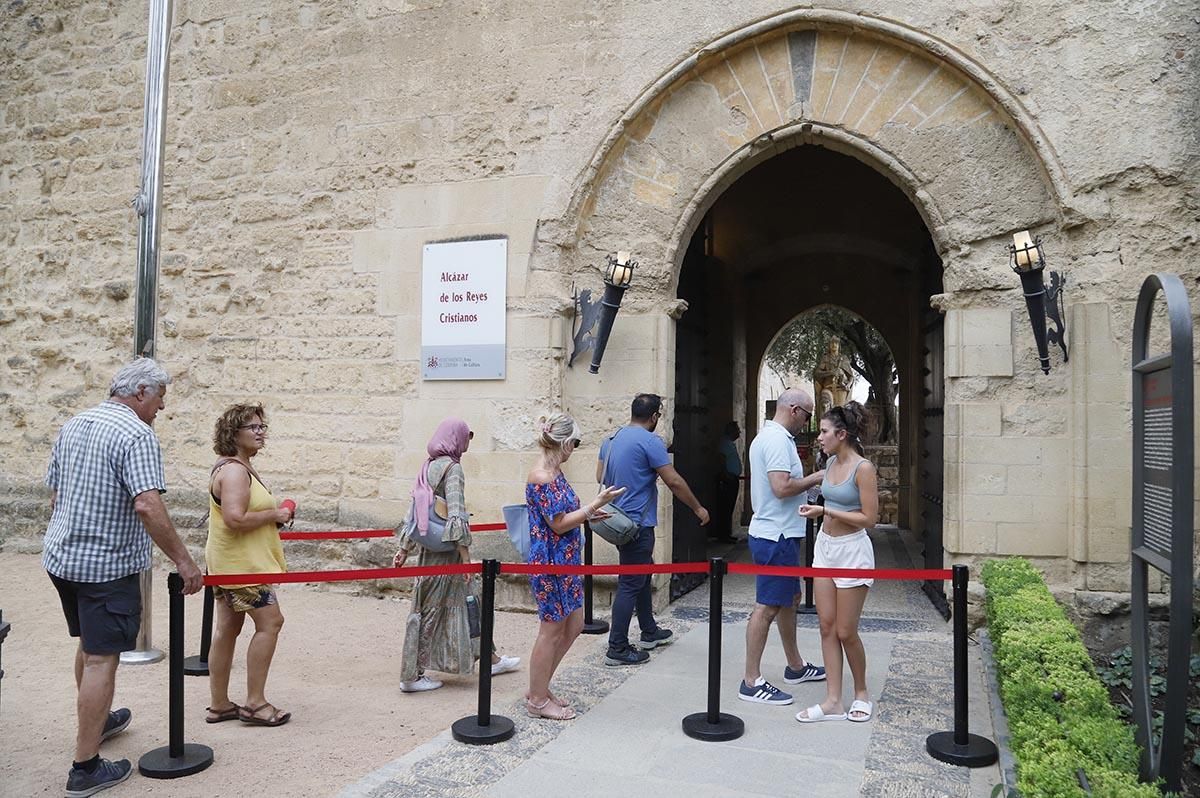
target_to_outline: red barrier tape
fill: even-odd
[[[854,569],[766,566],[738,563],[729,563],[728,568],[729,573],[737,573],[774,576],[836,578],[866,578],[886,580],[952,580],[953,572],[948,569]]]
[[[495,531],[506,530],[507,528],[506,523],[491,523],[487,524],[471,524],[470,527],[471,532]]]
[[[615,565],[596,565],[588,566],[511,563],[501,563],[501,573],[572,575],[608,575],[612,574],[639,575],[665,573],[706,573],[710,570],[708,562],[688,562],[684,563]]]
[[[371,530],[325,531],[307,532],[295,531],[279,532],[280,540],[315,540],[340,539],[378,538],[395,536],[394,530],[386,529]]]
[[[482,573],[482,564],[478,562],[437,566],[320,571],[219,575],[205,575],[204,584],[212,586],[258,584],[273,584],[307,582],[345,581],[430,576],[453,574],[471,574]]]

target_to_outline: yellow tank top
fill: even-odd
[[[209,529],[205,552],[206,565],[208,574],[275,573],[287,571],[278,529],[273,520],[252,530],[241,532],[231,530],[225,525],[220,508],[209,490]],[[277,506],[274,497],[258,479],[250,475],[251,484],[248,511],[274,510]],[[242,587],[259,583],[225,586],[231,588]]]

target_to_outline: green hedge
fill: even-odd
[[[1023,559],[991,560],[982,567],[989,632],[993,641],[1001,694],[1009,725],[1011,746],[1017,765],[1017,791],[1026,798],[1086,798],[1076,771],[1083,769],[1093,795],[1108,798],[1162,798],[1157,787],[1139,783],[1137,776],[1139,752],[1131,727],[1122,721],[1110,701],[1108,691],[1100,682],[1078,632],[1049,593],[1039,572]]]

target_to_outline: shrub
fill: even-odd
[[[1093,796],[1116,798],[1161,798],[1157,787],[1137,782],[1139,751],[1130,726],[1121,721],[1076,629],[1047,590],[1040,573],[1023,559],[991,560],[982,568],[989,630],[993,640],[1002,701],[1009,720],[1011,745],[1017,764],[1017,790],[1028,798],[1085,798],[1078,773],[1085,775]]]

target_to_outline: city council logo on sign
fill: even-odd
[[[422,378],[429,380],[492,380],[506,378],[506,317],[507,238],[500,238],[432,243],[424,245],[422,267]]]

